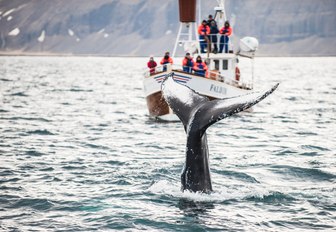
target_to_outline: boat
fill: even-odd
[[[235,50],[231,41],[228,45],[228,49],[227,53],[213,53],[211,47],[211,42],[207,39],[207,48],[205,53],[201,53],[199,37],[197,31],[196,18],[197,0],[179,0],[180,25],[174,47],[172,56],[175,61],[178,47],[183,47],[185,52],[189,53],[194,57],[201,56],[202,60],[205,60],[208,67],[208,70],[204,76],[194,71],[185,72],[182,65],[174,64],[167,64],[155,67],[155,70],[145,69],[143,83],[148,110],[150,117],[167,121],[173,121],[178,120],[164,99],[161,92],[161,84],[166,75],[172,73],[173,77],[175,81],[187,86],[202,95],[207,96],[210,100],[234,97],[253,91],[254,67],[251,68],[250,78],[243,78],[243,74],[241,74],[238,66],[239,58],[242,57],[253,59],[258,46],[258,40],[253,37],[245,37],[240,40],[238,49]],[[217,5],[214,9],[215,13],[215,19],[219,28],[225,24],[223,23],[227,20],[225,10],[225,0],[217,0]],[[200,0],[199,0],[198,8],[200,9]]]

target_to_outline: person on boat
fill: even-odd
[[[214,22],[215,22],[216,26],[217,24],[215,20],[211,14],[208,16],[207,24],[210,28],[211,27],[211,23]]]
[[[183,67],[183,71],[186,72],[187,72],[191,73],[194,65],[194,63],[193,59],[190,55],[190,53],[186,53],[186,54],[182,62]]]
[[[171,64],[171,65],[173,64],[173,60],[170,56],[170,53],[168,52],[166,52],[160,63],[162,66],[163,64],[163,71],[167,71],[167,67],[166,64]]]
[[[215,20],[212,20],[210,24],[211,24],[210,27],[210,38],[211,44],[213,49],[212,50],[213,53],[217,53],[218,52],[218,48],[217,44],[218,40],[217,35],[219,32],[217,25]]]
[[[206,76],[208,69],[208,68],[205,62],[203,62],[201,56],[197,56],[196,61],[194,64],[193,71],[194,69],[195,74],[203,77],[207,77]]]
[[[208,36],[210,33],[210,28],[207,24],[207,21],[205,20],[203,20],[201,25],[198,27],[198,31],[200,44],[201,53],[205,53],[205,49],[209,40]]]
[[[157,65],[158,64],[154,61],[154,57],[152,56],[150,56],[149,62],[147,64],[148,67],[150,72],[150,75],[153,75],[155,72],[155,68]]]
[[[219,32],[222,35],[220,39],[220,46],[219,53],[221,53],[223,52],[223,48],[225,48],[225,53],[228,53],[229,37],[232,33],[232,27],[231,29],[229,21],[226,21],[224,25],[225,26],[221,28]]]

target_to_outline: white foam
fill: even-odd
[[[271,194],[268,190],[261,186],[253,184],[254,185],[243,185],[237,186],[239,185],[229,186],[214,186],[215,191],[209,194],[203,193],[196,193],[188,191],[181,192],[181,187],[179,182],[172,183],[166,180],[160,180],[149,187],[149,191],[154,194],[159,195],[170,196],[174,198],[182,198],[191,200],[197,202],[220,202],[230,200],[239,200],[247,198],[254,197],[262,198]]]

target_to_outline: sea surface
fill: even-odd
[[[280,81],[280,86],[275,92],[255,107],[253,113],[243,113],[221,121],[208,129],[208,137],[212,178],[214,192],[210,194],[180,192],[180,175],[185,157],[186,136],[181,123],[162,123],[149,118],[143,93],[142,76],[148,58],[42,57],[0,57],[0,231],[169,231],[336,231],[336,58],[255,58],[255,90],[266,89]],[[248,62],[241,61],[241,69],[247,68]]]

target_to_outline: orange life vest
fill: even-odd
[[[199,35],[209,35],[210,33],[210,27],[207,25],[204,26],[202,23],[198,28],[198,31]]]
[[[161,62],[159,63],[162,65],[167,64],[168,63],[173,64],[173,60],[170,56],[168,59],[162,58]]]
[[[226,27],[228,28],[224,27],[220,29],[220,34],[227,35],[225,36],[230,36],[232,33],[232,28],[230,27]]]

